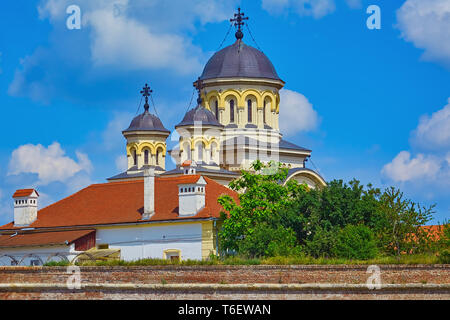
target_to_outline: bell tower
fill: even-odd
[[[165,172],[166,144],[166,140],[170,133],[163,125],[161,121],[157,115],[153,114],[149,111],[150,107],[148,101],[151,96],[152,91],[146,83],[141,92],[145,99],[144,112],[133,119],[129,127],[122,132],[127,142],[126,147],[128,167],[127,172],[138,172],[142,171],[149,166],[155,167],[156,173]]]

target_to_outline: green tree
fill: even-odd
[[[221,250],[227,252],[239,252],[240,249],[245,248],[246,252],[255,255],[262,252],[259,248],[250,249],[250,243],[255,244],[256,239],[261,239],[260,232],[256,233],[258,228],[269,229],[276,232],[268,232],[267,237],[264,237],[264,243],[270,242],[271,238],[275,242],[279,241],[279,236],[283,232],[278,228],[280,225],[280,213],[291,204],[300,190],[307,187],[303,185],[299,185],[296,181],[292,180],[283,185],[288,173],[288,168],[279,164],[271,163],[264,165],[259,161],[255,161],[252,165],[250,171],[241,171],[241,177],[231,182],[229,187],[239,193],[239,205],[229,196],[223,196],[219,197],[218,201],[226,211],[221,215],[224,220],[219,235]]]
[[[335,250],[335,254],[337,257],[351,259],[358,259],[365,260],[373,258],[377,255],[377,245],[373,231],[367,226],[361,224],[359,225],[348,225],[344,228],[340,230],[337,236]]]
[[[379,201],[382,218],[377,225],[377,231],[383,248],[388,253],[397,255],[423,252],[427,248],[430,243],[429,234],[421,227],[431,220],[433,212],[434,205],[427,208],[404,198],[403,193],[398,189],[391,187],[384,191]]]

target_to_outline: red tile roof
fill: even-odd
[[[17,191],[13,194],[13,198],[20,197],[25,197],[30,196],[33,192],[34,191],[39,195],[36,190],[32,189],[18,189],[20,190],[15,190]]]
[[[192,163],[192,161],[191,160],[187,160],[185,161],[180,165],[184,167],[186,166],[190,166]]]
[[[37,220],[27,227],[40,228],[66,226],[77,226],[96,225],[140,222],[142,218],[144,199],[144,188],[143,179],[134,181],[114,182],[92,185],[39,211]],[[217,198],[223,194],[227,194],[238,200],[237,193],[218,183],[204,176],[207,183],[205,191],[206,192],[205,207],[193,217],[178,217],[178,184],[195,183],[201,175],[187,175],[175,177],[163,178],[155,177],[155,213],[149,221],[177,220],[201,218],[220,218],[220,211],[224,209],[217,203]],[[13,222],[0,227],[0,229],[15,229]]]
[[[13,236],[9,235],[0,235],[0,248],[5,247],[16,247],[38,245],[52,245],[65,244],[66,240],[70,244],[78,239],[91,233],[96,231],[91,229],[89,230],[61,231],[40,232],[34,233],[26,233],[18,234]]]

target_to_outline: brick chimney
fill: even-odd
[[[13,195],[14,203],[14,226],[25,226],[29,225],[34,222],[37,218],[37,209],[38,199],[39,195],[37,191],[33,189],[21,189],[16,191]]]
[[[144,170],[144,207],[143,220],[148,220],[154,215],[155,211],[155,169],[152,167]]]

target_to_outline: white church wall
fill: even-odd
[[[96,244],[108,244],[110,249],[121,249],[121,259],[129,261],[147,258],[157,258],[162,259],[164,250],[173,249],[181,250],[181,260],[192,259],[201,260],[202,236],[202,232],[201,223],[183,223],[177,224],[173,223],[172,225],[141,226],[133,227],[103,228],[97,229]]]

